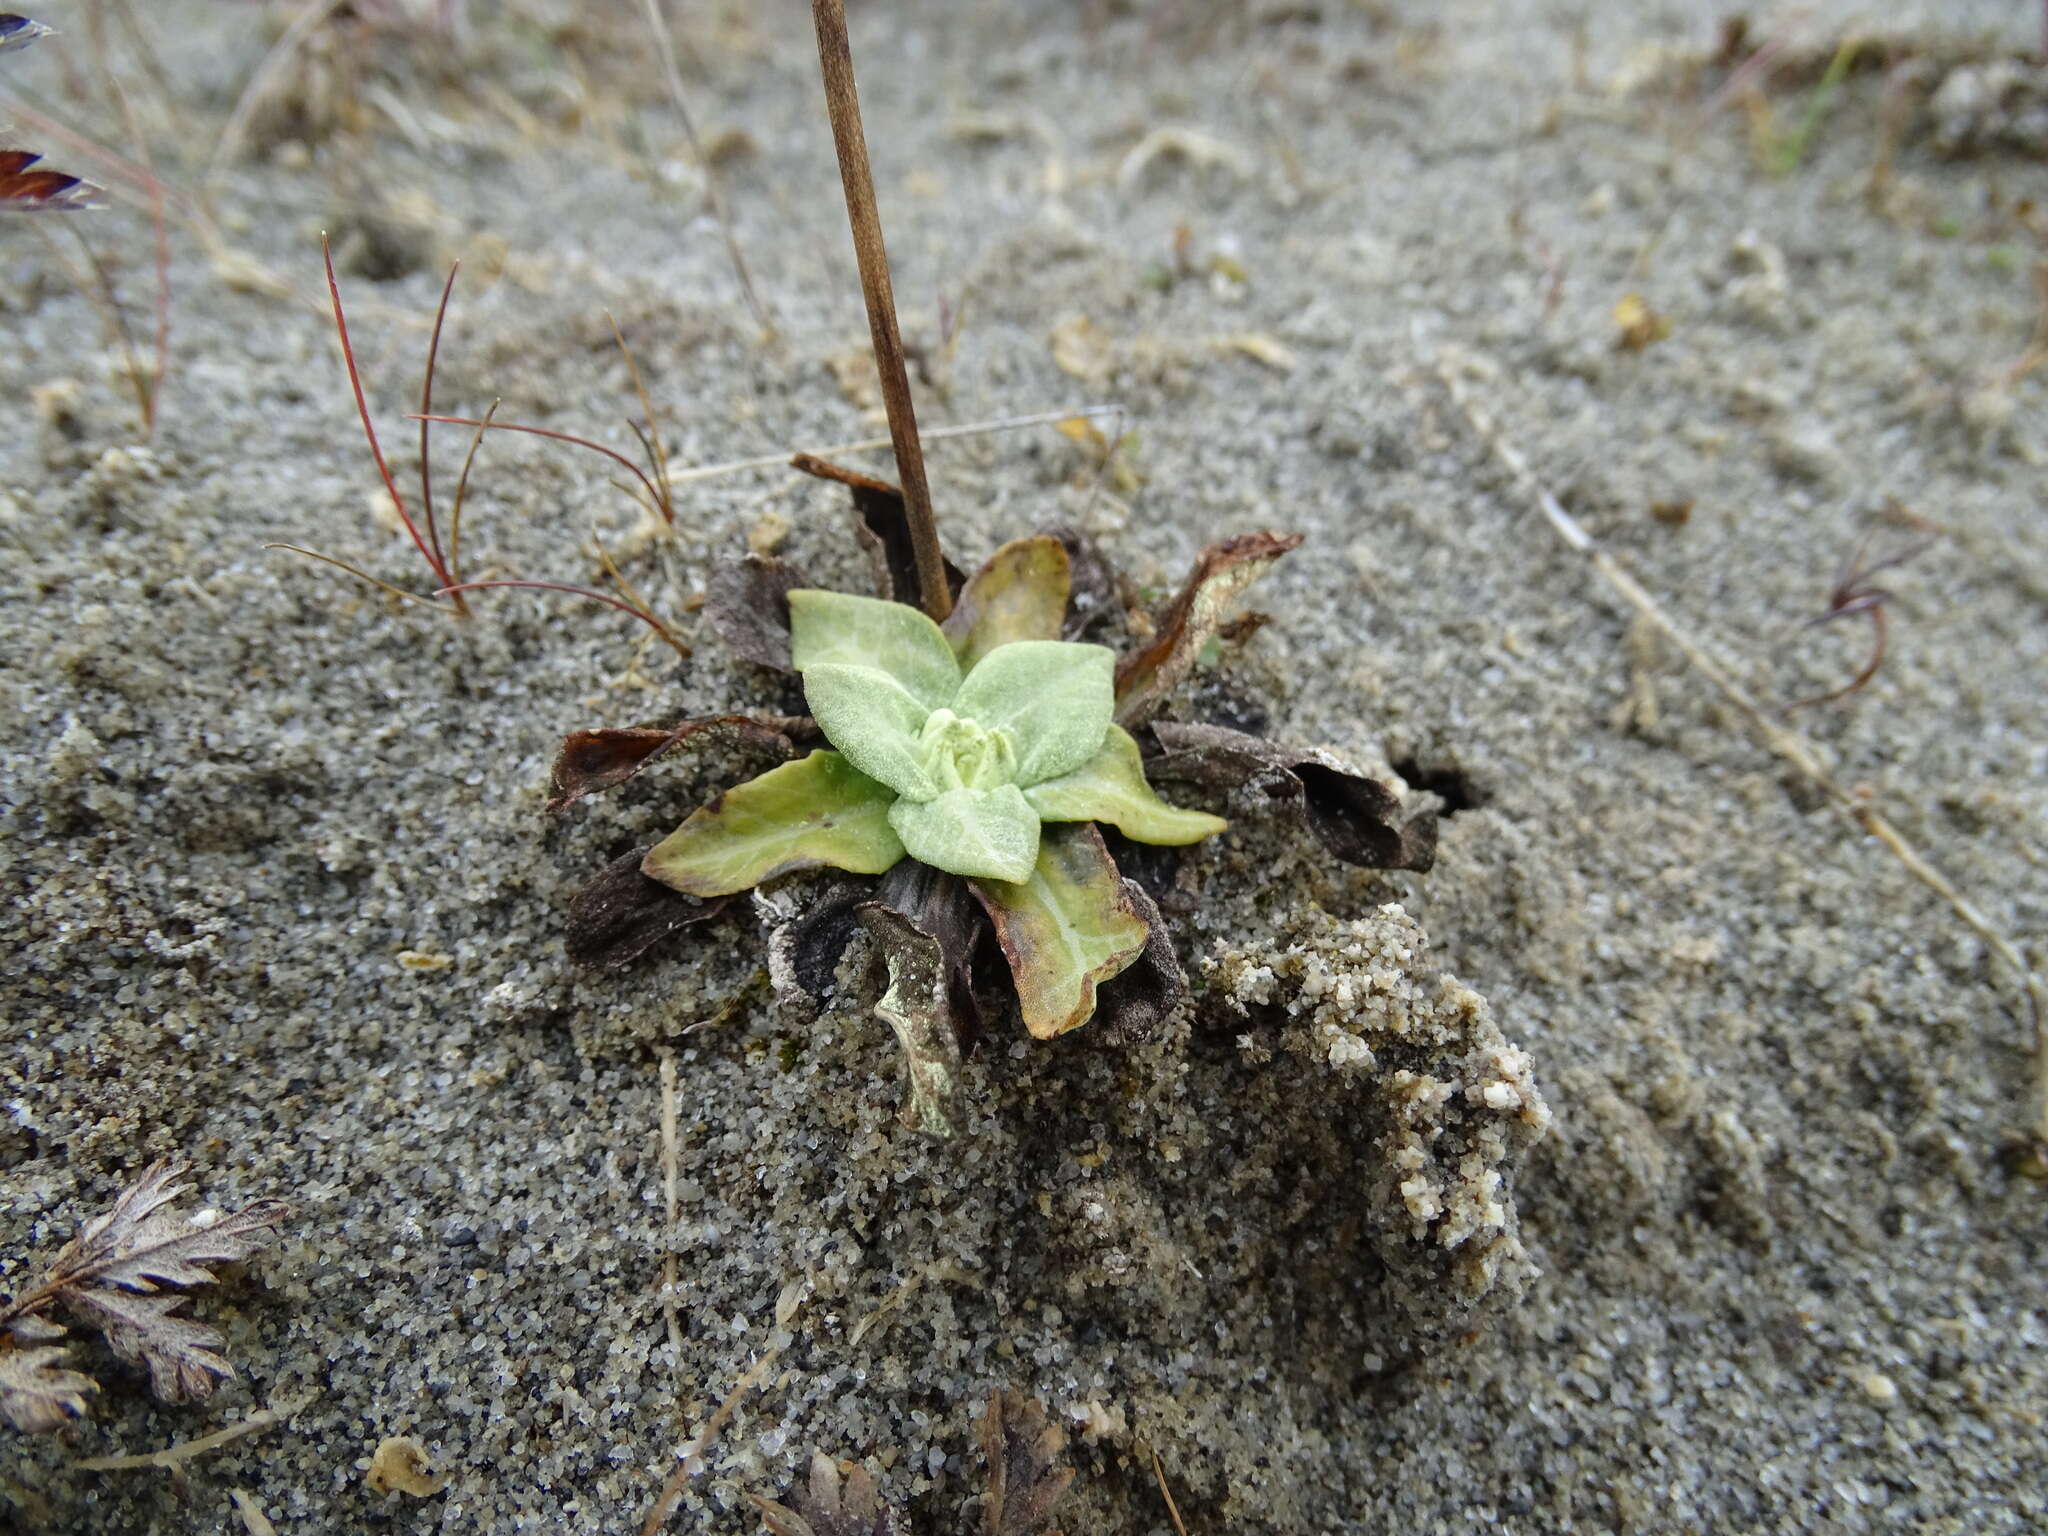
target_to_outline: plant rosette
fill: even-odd
[[[1023,1026],[1035,1039],[1053,1039],[1107,1012],[1119,1036],[1144,1031],[1185,1001],[1185,983],[1154,895],[1119,870],[1107,838],[1179,849],[1224,832],[1223,818],[1162,800],[1151,776],[1218,790],[1260,781],[1272,803],[1292,808],[1338,858],[1353,864],[1426,870],[1434,853],[1434,818],[1406,814],[1393,791],[1319,753],[1293,751],[1220,727],[1153,722],[1153,716],[1227,624],[1242,590],[1300,540],[1245,534],[1206,549],[1180,593],[1150,622],[1150,640],[1125,654],[1072,638],[1101,620],[1120,585],[1074,535],[1043,534],[1005,544],[960,590],[944,625],[922,612],[900,534],[901,503],[893,487],[826,466],[804,466],[852,484],[862,539],[876,555],[878,598],[814,588],[786,563],[758,556],[720,568],[706,600],[709,625],[739,657],[800,677],[809,717],[723,715],[656,729],[578,732],[556,763],[553,808],[626,781],[693,738],[720,732],[790,759],[715,796],[654,847],[616,862],[579,895],[571,916],[570,950],[586,962],[626,964],[750,890],[770,929],[770,972],[782,997],[821,1003],[840,955],[860,930],[871,935],[889,973],[876,1012],[896,1030],[908,1067],[907,1121],[940,1136],[958,1129],[959,1022],[986,981],[970,964],[985,924],[1006,958]],[[824,882],[785,882],[803,870],[828,872]],[[1077,566],[1090,574],[1089,592],[1074,592]]]

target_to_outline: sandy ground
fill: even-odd
[[[934,357],[928,424],[1113,401],[1126,410],[1135,479],[1095,496],[1086,450],[1046,428],[932,446],[940,522],[963,561],[1051,520],[1082,521],[1145,588],[1168,588],[1207,539],[1261,525],[1309,536],[1257,596],[1275,620],[1183,706],[1263,710],[1273,735],[1398,769],[1447,812],[1432,874],[1347,875],[1253,805],[1195,866],[1203,898],[1180,943],[1206,990],[1193,1017],[1143,1047],[991,1036],[969,1062],[970,1135],[935,1147],[900,1129],[894,1046],[854,999],[809,1024],[768,1004],[750,920],[616,976],[576,973],[560,950],[567,899],[605,857],[661,834],[733,764],[696,759],[555,822],[542,811],[547,763],[565,730],[776,702],[773,685],[705,650],[678,666],[615,615],[532,593],[485,593],[463,626],[260,547],[300,541],[419,588],[422,572],[386,523],[319,297],[318,232],[334,231],[374,407],[402,480],[416,460],[404,422],[445,261],[465,257],[437,398],[631,445],[607,306],[632,338],[680,465],[842,442],[879,430],[856,360],[865,338],[802,6],[686,8],[684,81],[776,338],[749,318],[633,6],[475,6],[466,44],[392,36],[356,59],[324,36],[214,189],[221,240],[302,296],[251,292],[175,229],[173,374],[146,442],[97,318],[30,221],[0,223],[0,462],[5,1050],[0,1069],[0,1285],[11,1289],[153,1155],[191,1156],[211,1204],[291,1198],[289,1238],[198,1301],[242,1372],[203,1408],[165,1408],[93,1345],[94,1420],[3,1452],[0,1525],[70,1533],[232,1530],[237,1488],[283,1533],[629,1531],[737,1381],[772,1356],[703,1455],[670,1528],[745,1531],[817,1448],[868,1464],[909,1531],[978,1530],[976,1416],[996,1386],[1030,1392],[1074,1432],[1068,1532],[1166,1533],[1154,1449],[1191,1531],[2025,1531],[2047,1524],[2042,1193],[2000,1161],[2030,1070],[2013,979],[1937,898],[1782,762],[1554,536],[1449,398],[1440,360],[1580,519],[1744,685],[1775,705],[1839,686],[1868,652],[1863,620],[1810,629],[1845,554],[1932,542],[1891,573],[1891,655],[1866,690],[1793,721],[2007,932],[2030,941],[2048,919],[2048,560],[2040,380],[2023,376],[2044,185],[2024,74],[2000,123],[1960,83],[1947,130],[1923,102],[1955,72],[2032,45],[2037,17],[2022,5],[1810,6],[1768,128],[1716,92],[1718,19],[1689,4],[861,5],[853,29],[907,333]],[[837,496],[782,471],[686,483],[665,554],[596,459],[505,436],[486,447],[470,519],[473,567],[587,581],[595,529],[671,615],[751,533],[834,578],[858,577]],[[1306,1005],[1331,977],[1375,980],[1425,1067],[1519,1045],[1554,1116],[1430,1166],[1501,1173],[1499,1220],[1468,1242],[1403,1205],[1393,1070],[1339,1072],[1316,1054]],[[120,64],[166,175],[192,188],[267,42],[253,6],[148,7],[168,90]],[[1819,67],[1851,25],[1927,62],[1879,198],[1885,74],[1852,71],[1805,132]],[[62,39],[7,61],[23,98],[120,143],[76,16]],[[269,1404],[289,1421],[165,1473],[79,1471],[76,1459],[190,1440]],[[149,226],[128,204],[89,223],[146,334]],[[424,1500],[364,1487],[372,1450],[414,1435],[448,1483]],[[677,1218],[665,1216],[659,1129],[665,1051],[678,1078]],[[1638,351],[1619,346],[1615,305],[1633,292],[1670,328]]]

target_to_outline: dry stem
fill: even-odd
[[[812,0],[823,78],[850,224],[871,330],[872,344],[885,403],[925,610],[936,620],[944,620],[951,611],[951,595],[934,520],[897,321],[887,257],[862,124],[842,0]]]

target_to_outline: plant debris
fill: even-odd
[[[163,1294],[163,1288],[183,1289],[215,1280],[209,1266],[246,1259],[270,1241],[290,1213],[283,1201],[261,1200],[232,1215],[188,1215],[167,1209],[182,1193],[187,1166],[166,1157],[144,1169],[105,1214],[92,1220],[57,1254],[41,1278],[0,1308],[0,1411],[18,1430],[45,1432],[84,1414],[91,1378],[55,1366],[65,1349],[50,1344],[67,1330],[46,1315],[59,1304],[77,1322],[98,1330],[117,1355],[148,1367],[155,1395],[169,1404],[203,1400],[235,1370],[216,1349],[223,1339],[215,1329],[177,1314],[186,1297]]]

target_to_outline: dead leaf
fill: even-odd
[[[1029,880],[1015,884],[976,880],[968,883],[989,916],[1009,963],[1025,1027],[1034,1038],[1050,1039],[1087,1023],[1096,1011],[1098,987],[1139,959],[1149,935],[1093,823],[1046,824],[1042,829],[1038,860]]]
[[[62,1346],[44,1346],[29,1348],[0,1348],[0,1414],[22,1433],[47,1433],[87,1413],[86,1395],[99,1389],[89,1377],[55,1366],[68,1355]]]
[[[754,1501],[772,1536],[888,1536],[892,1526],[872,1476],[858,1463],[839,1464],[822,1452],[814,1452],[806,1489],[794,1497],[795,1509],[756,1496]]]
[[[1221,345],[1244,355],[1274,371],[1284,375],[1292,372],[1299,365],[1296,355],[1276,339],[1263,332],[1250,332],[1221,337]]]
[[[788,592],[813,585],[796,566],[773,556],[751,555],[742,560],[724,560],[715,564],[705,592],[704,617],[712,632],[731,654],[745,661],[793,675],[790,654]]]
[[[925,608],[904,500],[900,489],[888,482],[801,452],[791,458],[791,466],[806,474],[847,485],[852,493],[856,522],[856,536],[866,551],[874,568],[877,595],[920,608]],[[952,594],[958,594],[965,577],[949,559],[944,563]]]
[[[1050,344],[1055,363],[1063,371],[1091,385],[1100,386],[1108,380],[1113,366],[1113,339],[1105,329],[1085,315],[1071,315],[1058,322],[1051,333]]]
[[[1353,866],[1427,871],[1434,863],[1437,838],[1437,817],[1426,811],[1402,819],[1403,807],[1398,796],[1383,783],[1345,767],[1334,755],[1319,750],[1290,748],[1218,726],[1155,721],[1150,732],[1163,751],[1146,762],[1147,777],[1231,788],[1262,779],[1271,798],[1286,802],[1336,858]]]
[[[1011,1390],[993,1393],[981,1425],[982,1447],[989,1471],[983,1502],[985,1536],[1032,1536],[1046,1521],[1073,1481],[1073,1470],[1059,1464],[1065,1448],[1065,1431],[1049,1421],[1041,1405]]]
[[[1148,721],[1193,666],[1205,644],[1222,628],[1239,596],[1275,562],[1302,542],[1302,535],[1283,536],[1263,531],[1235,536],[1205,548],[1180,591],[1157,622],[1156,637],[1142,649],[1121,658],[1117,671],[1117,722],[1131,730]]]
[[[643,873],[640,865],[652,845],[642,846],[610,862],[576,893],[566,919],[565,947],[572,962],[612,970],[627,967],[681,931],[719,916],[731,898],[699,899],[677,891]]]
[[[872,878],[820,872],[784,878],[771,889],[757,888],[752,894],[756,911],[766,927],[770,984],[779,1002],[806,1017],[815,1017],[834,993],[838,964],[861,925],[856,910],[874,897],[877,882]]]
[[[811,739],[817,732],[809,717],[724,715],[689,719],[671,727],[644,727],[578,731],[565,737],[552,770],[548,811],[559,812],[587,795],[607,790],[629,781],[649,765],[695,737],[710,733],[729,744],[750,747],[778,762],[795,757],[798,742]]]
[[[1618,330],[1617,345],[1621,349],[1638,352],[1671,335],[1672,323],[1668,317],[1654,310],[1640,294],[1627,293],[1617,302],[1613,311],[1613,320]]]
[[[1071,590],[1071,566],[1067,551],[1057,538],[1042,534],[1010,542],[998,549],[961,590],[957,603],[942,627],[954,647],[963,675],[996,646],[1020,640],[1059,640]]]
[[[951,1138],[960,1127],[957,1103],[960,1062],[960,1025],[973,1006],[970,967],[975,933],[975,910],[959,878],[906,858],[884,877],[875,900],[860,907],[857,916],[884,954],[889,983],[874,1012],[894,1029],[905,1055],[908,1084],[903,1114],[904,1122],[938,1138]]]
[[[290,1211],[282,1201],[260,1201],[232,1214],[187,1215],[168,1208],[183,1192],[185,1166],[167,1157],[149,1166],[125,1189],[106,1213],[88,1222],[55,1257],[40,1281],[21,1290],[0,1312],[0,1323],[11,1338],[40,1343],[63,1333],[42,1314],[57,1303],[78,1320],[99,1330],[116,1354],[148,1367],[157,1397],[171,1403],[201,1400],[235,1371],[215,1349],[222,1339],[217,1330],[177,1313],[188,1298],[162,1292],[213,1282],[211,1266],[246,1259],[272,1240]],[[49,1365],[54,1356],[38,1348],[1,1352],[18,1380],[6,1386],[4,1410],[46,1428],[83,1409],[83,1399]]]

